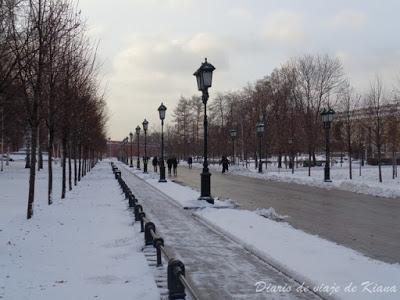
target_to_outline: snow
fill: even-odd
[[[28,171],[24,169],[24,162],[12,162],[0,176],[0,298],[13,300],[28,299],[160,299],[160,294],[155,283],[153,274],[142,251],[143,237],[139,236],[140,226],[132,226],[132,215],[127,209],[127,205],[113,176],[109,164],[104,162],[95,167],[67,196],[65,200],[59,200],[59,187],[61,168],[55,166],[55,202],[48,208],[46,195],[47,181],[46,171],[39,171],[36,187],[37,192],[33,219],[26,221],[26,211]]]
[[[243,244],[246,248],[273,263],[278,269],[286,271],[291,274],[301,282],[306,282],[311,288],[317,288],[325,285],[331,288],[336,286],[338,290],[332,291],[332,295],[336,296],[342,299],[390,299],[400,299],[400,264],[389,264],[371,259],[353,250],[293,228],[288,223],[276,222],[259,216],[253,212],[242,210],[227,209],[221,210],[207,208],[197,213],[208,222],[235,240]],[[367,282],[392,288],[395,292],[380,293],[371,291],[373,286],[366,286]],[[351,284],[356,287],[357,291],[349,292],[344,289]]]
[[[359,176],[359,166],[358,161],[353,161],[353,180],[349,179],[348,163],[344,162],[341,167],[338,163],[331,168],[331,176],[332,182],[328,183],[323,181],[324,173],[324,167],[313,167],[311,171],[311,177],[308,176],[308,168],[300,167],[295,169],[294,175],[290,169],[278,168],[274,165],[268,165],[267,171],[264,164],[263,169],[264,173],[260,174],[254,167],[254,164],[249,164],[248,168],[242,165],[231,165],[228,172],[229,174],[245,176],[273,181],[278,181],[305,185],[328,189],[337,189],[376,196],[393,198],[400,197],[400,177],[392,180],[392,166],[382,166],[383,182],[381,183],[378,182],[378,167],[366,165],[362,169],[362,176]],[[209,168],[214,171],[221,171],[221,166],[212,163]],[[194,162],[193,167],[202,168],[202,165]]]
[[[266,218],[270,219],[274,221],[283,221],[289,217],[290,216],[285,215],[281,215],[276,212],[274,208],[271,207],[267,209],[263,208],[257,208],[259,209],[255,210],[255,213]]]
[[[277,222],[271,219],[282,221],[289,216],[280,216],[273,208],[258,210],[254,212],[230,208],[214,207],[206,203],[198,206],[194,213],[205,222],[244,246],[247,249],[263,258],[279,269],[295,278],[299,282],[326,295],[336,297],[340,299],[400,299],[400,265],[386,263],[366,257],[361,253],[294,228],[285,222]],[[182,186],[172,182],[160,184],[157,180],[157,174],[145,174],[130,170],[173,199],[179,204],[197,201],[198,192],[188,187]],[[188,201],[184,202],[183,195]]]

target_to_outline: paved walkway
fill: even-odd
[[[296,293],[295,289],[299,286],[295,281],[275,269],[249,252],[240,245],[207,226],[192,215],[190,211],[184,210],[176,205],[174,201],[122,167],[122,177],[142,204],[147,215],[156,225],[157,229],[164,238],[169,251],[176,257],[182,260],[185,264],[189,280],[196,288],[202,299],[321,299],[313,294]],[[255,282],[263,281],[269,284],[279,286],[292,286],[292,292],[272,293],[255,293]]]
[[[291,216],[287,220],[292,226],[309,233],[318,235],[324,238],[353,249],[373,258],[391,263],[400,262],[400,223],[399,219],[400,209],[400,199],[394,199],[371,196],[338,190],[329,190],[291,183],[270,181],[242,176],[238,176],[212,171],[212,194],[224,198],[231,198],[244,209],[252,210],[273,207],[280,214]],[[200,182],[200,169],[179,167],[177,181],[198,189]]]

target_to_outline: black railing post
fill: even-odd
[[[185,292],[185,288],[181,281],[180,280],[180,275],[186,276],[185,275],[185,267],[183,263],[179,260],[175,259],[171,259],[168,263],[167,273],[168,273],[167,281],[168,281],[169,298],[170,300],[177,299],[184,299],[186,295]]]
[[[154,242],[152,234],[151,233],[151,229],[154,233],[156,232],[156,228],[153,222],[147,222],[145,225],[144,231],[145,245],[153,245],[153,241]]]
[[[134,209],[135,221],[140,221],[139,214],[139,213],[143,211],[143,207],[139,204],[140,205],[136,205]]]
[[[156,239],[155,237],[153,244],[157,251],[157,267],[160,266],[162,266],[161,247],[164,247],[164,241],[161,237],[157,237]]]
[[[141,226],[141,232],[144,232],[144,220],[145,216],[146,216],[144,212],[143,211],[139,213],[139,215]]]

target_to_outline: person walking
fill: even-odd
[[[176,157],[173,157],[172,159],[172,163],[173,173],[176,178],[177,175],[177,168],[178,162]]]
[[[188,160],[188,164],[190,170],[192,167],[193,160],[192,157],[189,157]]]
[[[226,157],[227,156],[222,156],[222,158],[219,164],[220,166],[222,163],[222,173],[226,173],[224,172],[228,171],[229,166],[230,162],[229,161]]]
[[[157,156],[154,156],[152,161],[153,169],[154,167],[154,172],[157,172],[158,159]]]
[[[172,158],[168,158],[167,161],[168,175],[171,176],[172,162]]]

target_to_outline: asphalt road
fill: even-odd
[[[212,171],[212,195],[234,200],[241,208],[250,210],[273,207],[280,214],[289,216],[287,221],[294,227],[353,249],[362,253],[369,257],[391,263],[400,263],[400,198],[393,199],[371,196],[336,190],[329,190],[290,183],[277,182],[221,173]],[[190,169],[180,166],[178,170],[178,177],[170,179],[198,189],[200,188],[200,169]]]

